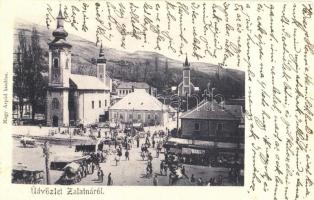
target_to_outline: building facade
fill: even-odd
[[[74,74],[71,74],[71,51],[72,45],[67,42],[66,38],[68,35],[64,28],[64,18],[60,9],[57,19],[57,27],[55,31],[53,31],[54,40],[49,43],[49,65],[48,80],[46,113],[47,117],[47,125],[52,126],[67,126],[73,124],[82,124],[84,125],[98,122],[101,116],[106,115],[106,113],[110,104],[110,90],[106,74],[106,59],[104,58],[102,46],[101,47],[99,57],[97,60],[97,77]]]
[[[243,122],[243,118],[242,107],[238,105],[227,105],[219,104],[215,102],[213,104],[207,101],[202,104],[198,107],[182,115],[181,118],[182,138],[196,139],[201,140],[231,141],[237,142],[239,138],[243,140],[244,136],[240,127]]]
[[[132,92],[136,89],[143,89],[149,94],[156,97],[157,95],[157,89],[151,86],[144,82],[120,82],[120,83],[116,89],[116,90],[118,97],[122,98],[128,94]]]
[[[157,99],[151,95],[146,92],[145,89],[135,89],[134,91],[128,94],[110,108],[109,111],[110,121],[123,124],[128,123],[141,123],[145,126],[152,125],[163,125],[169,121],[169,111],[168,113],[169,107],[163,104]]]

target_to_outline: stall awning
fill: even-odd
[[[141,128],[142,127],[142,123],[133,123],[133,127],[136,128]]]
[[[205,154],[206,153],[205,150],[190,148],[182,148],[182,154]]]
[[[194,148],[201,149],[212,149],[216,144],[216,148],[223,149],[243,149],[244,147],[243,143],[239,145],[239,148],[237,143],[233,143],[219,142],[216,143],[212,141],[195,140],[179,138],[169,138],[166,144],[174,146],[178,146]]]

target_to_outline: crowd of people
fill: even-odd
[[[135,157],[134,155],[130,155],[133,147],[140,149],[140,155],[142,161],[146,161],[145,168],[145,176],[152,180],[152,184],[156,186],[160,184],[158,178],[166,176],[169,177],[169,185],[176,185],[181,178],[185,182],[189,181],[188,185],[210,186],[223,185],[227,182],[237,185],[243,183],[243,171],[239,168],[230,168],[227,178],[219,174],[206,180],[202,177],[195,177],[193,173],[188,174],[184,165],[187,164],[194,164],[208,166],[210,163],[207,154],[192,155],[183,155],[180,153],[173,153],[166,151],[168,150],[163,151],[163,146],[167,139],[168,134],[163,131],[156,131],[152,133],[148,131],[140,134],[138,133],[134,135],[126,134],[123,136],[118,136],[118,134],[110,134],[110,142],[105,145],[107,145],[106,150],[101,150],[96,153],[90,154],[92,159],[92,174],[97,170],[97,180],[102,184],[105,180],[105,173],[98,163],[105,162],[108,155],[103,152],[112,152],[109,154],[113,154],[113,160],[118,167],[120,162],[124,158],[125,161],[129,161],[131,157]],[[154,169],[153,162],[154,157],[160,159],[160,168],[158,174],[156,169]],[[113,185],[113,180],[110,171],[107,176],[107,185]],[[86,176],[89,173],[83,173],[87,167],[82,166],[83,172],[82,177]],[[162,158],[159,157],[162,152]]]

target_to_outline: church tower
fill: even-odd
[[[186,95],[187,94],[188,96],[191,95],[191,91],[190,74],[190,63],[188,61],[187,54],[186,57],[185,61],[183,65],[183,80],[182,95]]]
[[[106,60],[104,55],[104,51],[103,49],[102,42],[100,48],[99,56],[97,60],[97,78],[101,80],[102,82],[106,83]]]
[[[47,94],[47,124],[53,126],[69,125],[68,93],[69,87],[69,80],[71,72],[71,45],[65,40],[68,35],[64,28],[64,18],[61,9],[61,4],[57,18],[57,27],[52,34],[54,38],[52,42],[49,43],[49,78]]]

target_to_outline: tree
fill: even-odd
[[[19,33],[19,43],[18,48],[20,53],[20,60],[16,66],[14,72],[14,93],[17,97],[19,102],[20,108],[23,109],[23,104],[24,99],[27,99],[31,105],[32,109],[32,120],[34,120],[36,111],[43,111],[45,107],[45,98],[46,94],[45,89],[47,82],[43,79],[42,73],[47,71],[44,67],[43,60],[44,62],[43,54],[43,50],[41,49],[39,40],[40,40],[38,32],[35,28],[32,29],[31,38],[30,43],[28,43],[24,32],[22,29]],[[20,114],[22,118],[23,110],[20,110]]]
[[[146,82],[148,73],[148,68],[150,64],[149,60],[146,60],[145,63],[144,73],[144,77],[143,78],[144,82]]]
[[[13,89],[13,93],[14,95],[17,99],[19,107],[19,114],[21,119],[23,116],[23,112],[24,100],[26,97],[26,90],[27,92],[26,85],[26,77],[22,74],[24,74],[25,67],[25,63],[27,56],[27,41],[24,30],[20,30],[18,34],[18,40],[19,44],[18,45],[18,49],[16,55],[16,61],[14,64],[14,70],[13,68],[14,73],[13,82],[14,80]]]
[[[44,60],[43,55],[43,51],[40,45],[40,39],[39,34],[36,28],[33,28],[31,36],[31,42],[29,48],[29,63],[27,73],[26,72],[28,79],[27,84],[29,89],[28,92],[28,98],[30,103],[32,107],[32,119],[33,121],[35,117],[35,113],[38,111],[42,112],[44,110],[45,106],[45,101],[46,93],[45,89],[46,85],[42,75],[42,73],[46,71],[44,67],[43,60]]]

